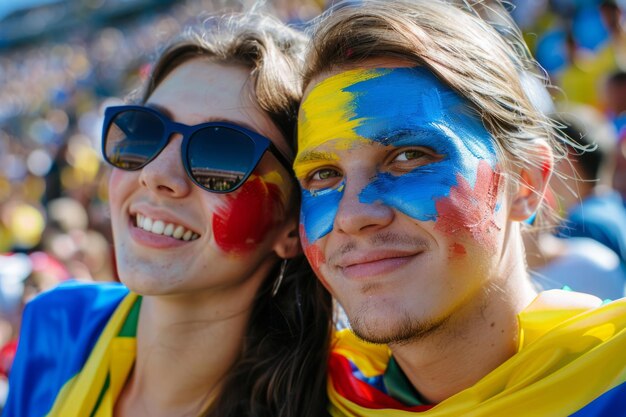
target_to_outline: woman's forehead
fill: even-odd
[[[291,154],[286,139],[267,113],[261,109],[256,97],[253,84],[250,80],[250,69],[240,64],[219,63],[207,58],[199,58],[186,61],[171,71],[168,75],[155,89],[146,102],[166,109],[176,121],[191,125],[211,121],[226,121],[247,127],[268,138],[285,154]]]

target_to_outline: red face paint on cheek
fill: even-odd
[[[462,244],[458,243],[453,243],[450,248],[451,253],[455,256],[465,255],[467,252],[465,248]]]
[[[442,198],[436,202],[436,209],[438,213],[438,218],[434,228],[451,235],[462,234],[469,234],[472,239],[492,250],[496,247],[496,236],[495,231],[500,229],[495,220],[495,215],[500,179],[500,175],[492,169],[486,161],[481,161],[478,166],[476,184],[473,190],[466,179],[458,175],[458,185],[451,188],[449,196]],[[455,249],[452,253],[458,253]]]
[[[318,246],[314,244],[309,243],[305,233],[304,225],[300,224],[299,228],[301,240],[304,252],[313,270],[322,284],[323,284],[326,289],[330,291],[330,287],[326,281],[321,273],[320,269],[321,265],[326,262],[324,255]]]
[[[225,205],[216,211],[212,221],[214,235],[216,242],[221,249],[227,252],[244,252],[254,249],[265,237],[270,229],[276,224],[276,220],[283,216],[284,206],[282,202],[282,192],[279,186],[265,181],[259,177],[250,177],[236,193],[226,195],[227,201]]]

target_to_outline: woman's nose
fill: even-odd
[[[164,149],[154,159],[141,169],[140,178],[141,185],[146,187],[156,193],[176,198],[183,197],[189,193],[193,184],[187,175],[182,161],[181,150],[182,137],[179,135],[172,137]]]

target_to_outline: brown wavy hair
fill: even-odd
[[[317,417],[327,415],[326,368],[332,325],[332,301],[328,292],[321,286],[304,256],[300,255],[288,262],[282,283],[276,295],[271,295],[273,282],[279,271],[278,264],[261,286],[255,300],[240,356],[227,376],[219,396],[204,417]],[[218,63],[237,64],[250,69],[249,79],[259,105],[283,134],[291,148],[295,150],[295,130],[298,106],[302,96],[301,71],[305,46],[307,39],[305,35],[290,28],[274,18],[257,12],[219,16],[207,19],[202,26],[189,29],[171,44],[159,55],[140,100],[145,103],[151,94],[172,70],[191,59],[202,57]],[[294,191],[288,210],[296,210],[299,205],[299,195],[294,178]]]
[[[543,160],[537,153],[537,140],[544,141],[552,148],[555,157],[560,158],[566,156],[562,143],[575,144],[557,130],[558,126],[534,101],[530,90],[550,87],[547,76],[532,57],[518,28],[499,0],[362,0],[357,2],[347,1],[339,2],[312,26],[312,41],[307,55],[304,76],[305,87],[320,74],[342,68],[358,67],[361,62],[374,58],[395,58],[426,68],[467,100],[494,140],[500,161],[504,163],[513,181],[522,181],[512,173],[524,166],[542,166]],[[545,204],[537,215],[549,219],[555,216]]]

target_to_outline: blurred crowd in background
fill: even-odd
[[[199,23],[215,11],[249,9],[254,2],[198,0],[22,0],[0,4],[0,378],[8,373],[23,303],[35,294],[70,277],[95,280],[116,280],[107,204],[107,169],[100,158],[100,133],[103,108],[121,101],[144,80],[157,48],[186,26]],[[580,128],[573,134],[592,139],[599,145],[600,165],[591,175],[592,190],[600,187],[626,198],[626,1],[586,0],[519,0],[512,3],[511,13],[523,31],[528,44],[557,89],[551,92],[558,111],[576,115]],[[289,23],[302,28],[329,5],[322,0],[272,0],[264,7]],[[554,195],[550,200],[564,218],[583,196],[580,191],[575,199]],[[609,248],[624,276],[625,235],[620,242],[600,242]],[[545,249],[528,244],[541,255]],[[566,190],[582,190],[576,185],[570,185]],[[531,267],[537,262],[529,257]]]

